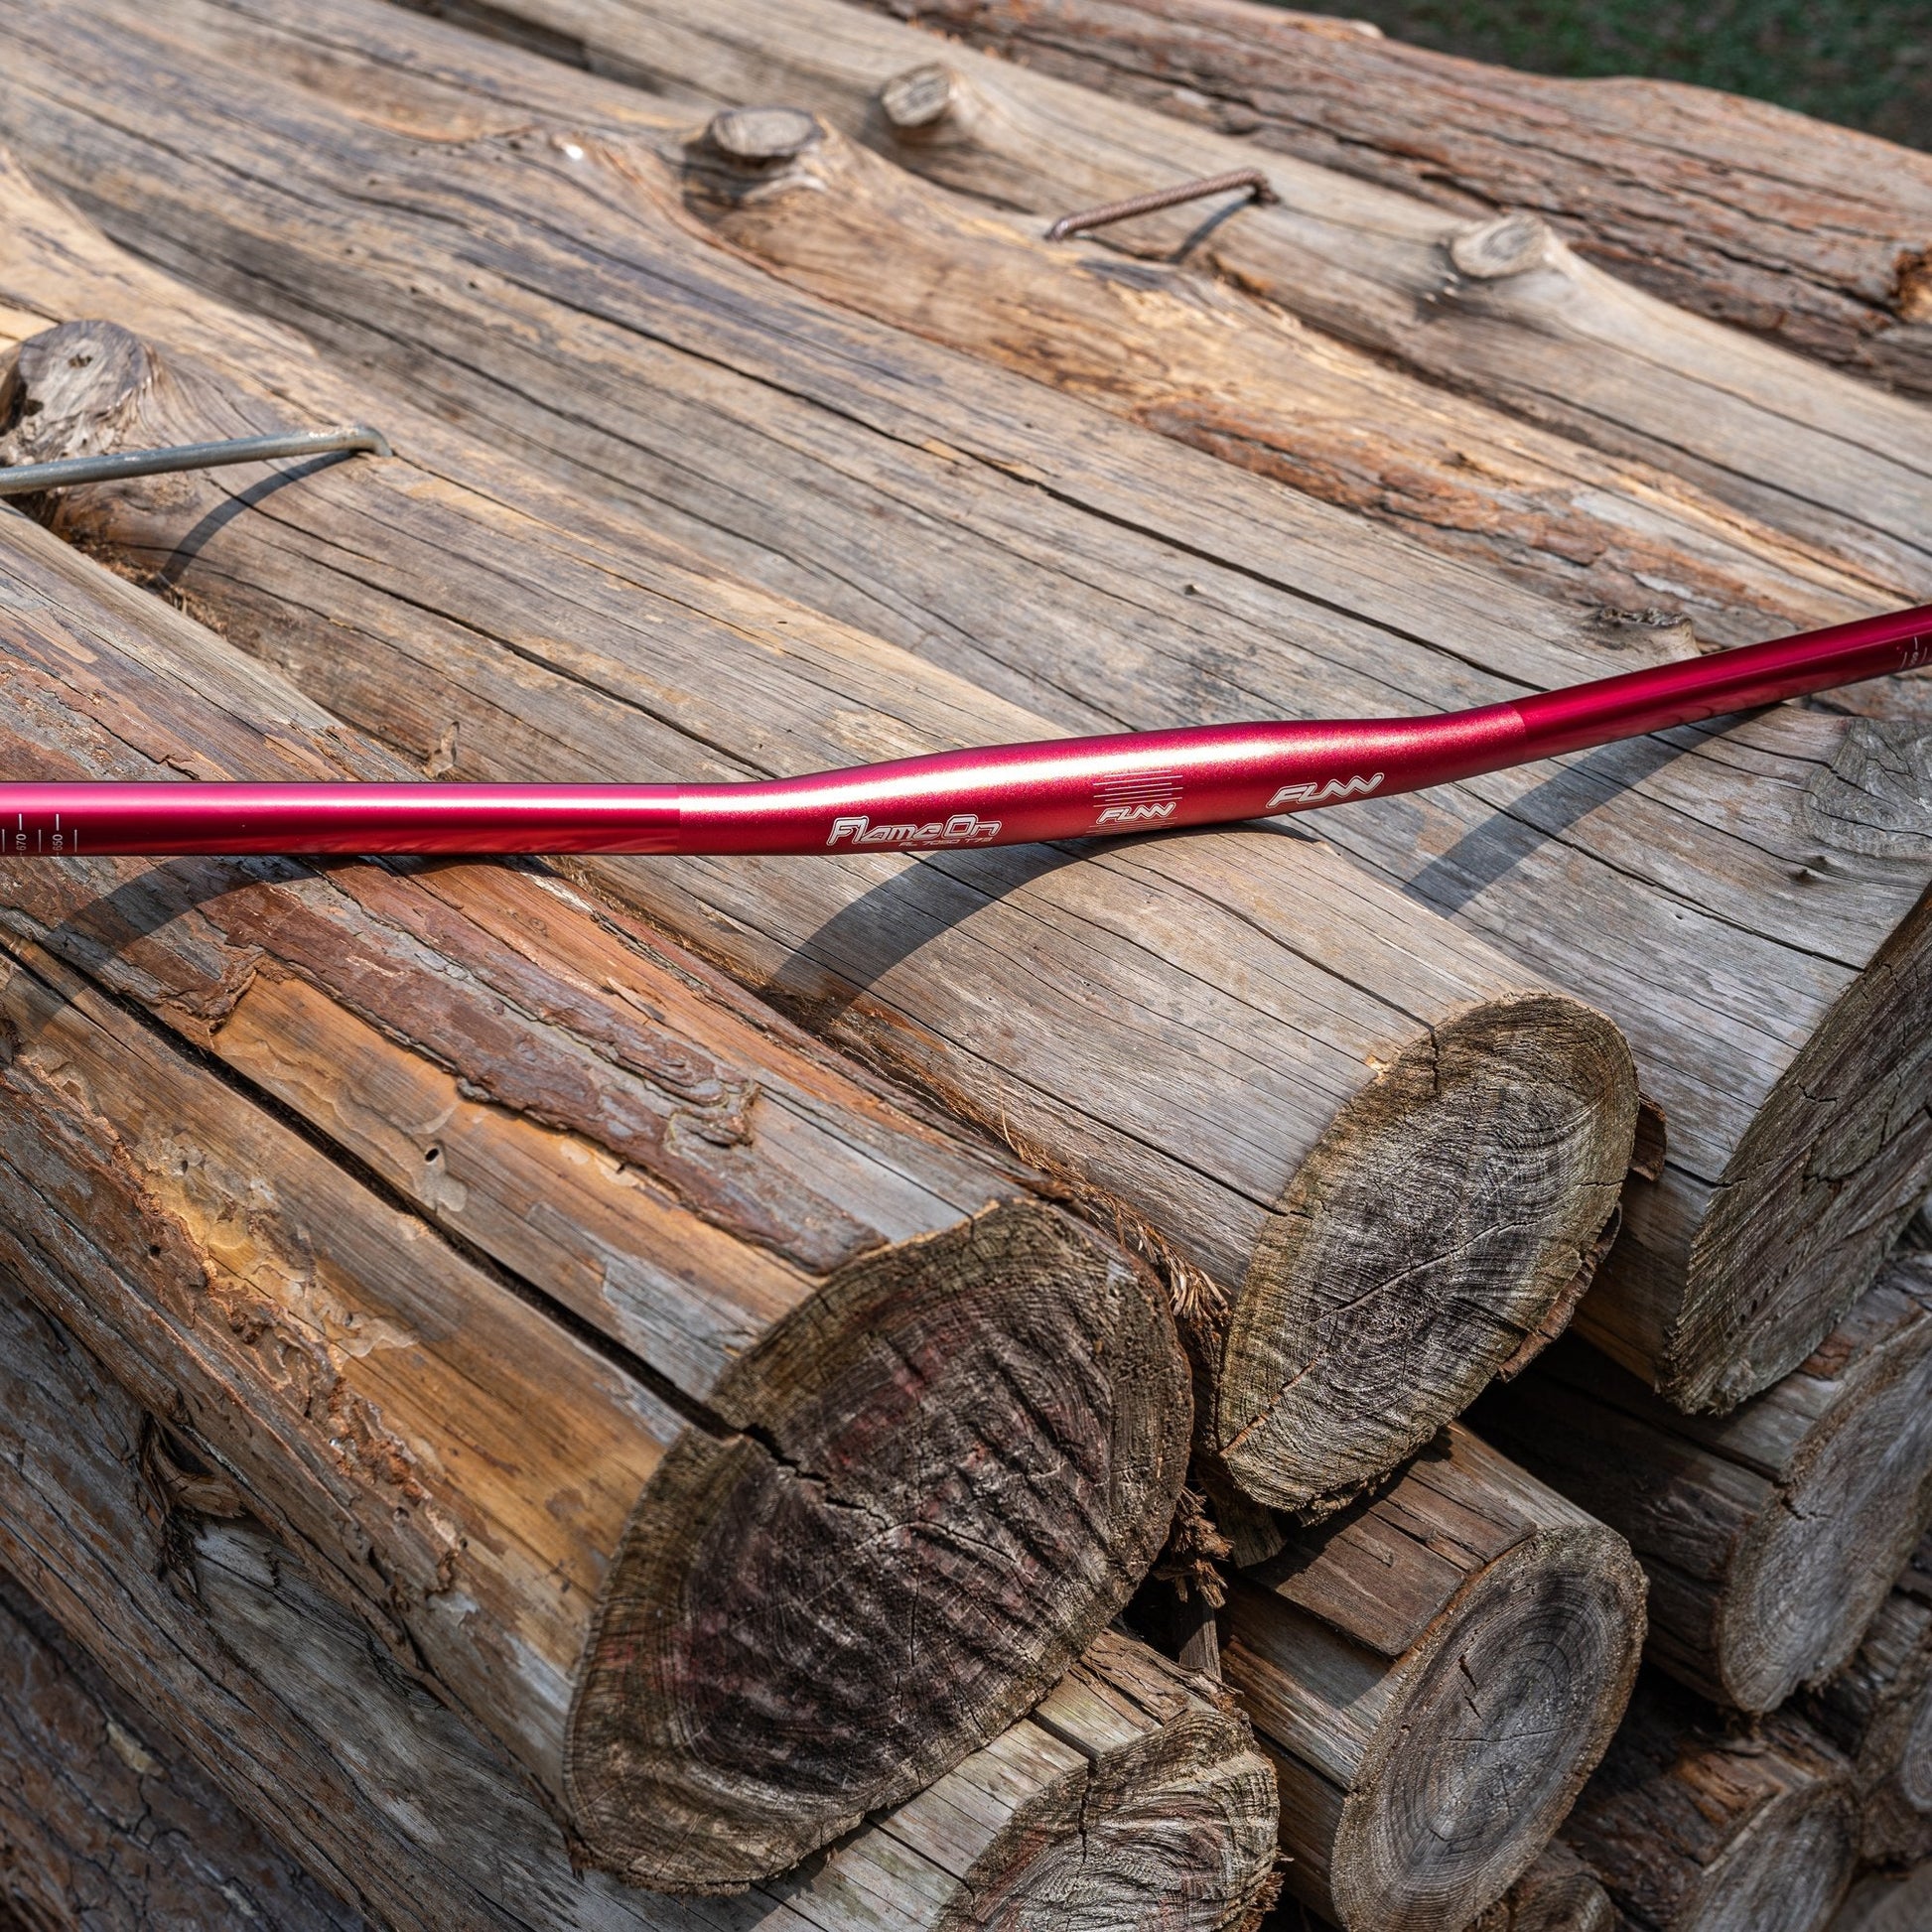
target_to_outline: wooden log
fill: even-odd
[[[1908,391],[1932,393],[1932,292],[1925,261],[1932,224],[1932,162],[1917,151],[1739,96],[1653,78],[1570,79],[1492,67],[1385,38],[1364,23],[1230,0],[868,0],[880,10],[1068,80],[1250,140],[1256,146],[1382,184],[1479,219],[1501,208],[1534,210],[1582,255],[1664,300]]]
[[[342,10],[322,40],[222,9],[180,8],[156,41],[131,17],[104,32],[76,13],[63,43],[102,42],[86,87],[97,91],[132,45],[111,126],[24,43],[16,47],[16,135],[191,272],[217,271],[233,293],[295,313],[352,353],[381,360],[401,336],[448,408],[542,441],[541,454],[607,492],[621,478],[654,523],[668,516],[780,589],[796,586],[798,557],[836,555],[840,584],[805,586],[842,616],[865,620],[888,600],[850,589],[897,569],[892,634],[1076,730],[1255,714],[1349,715],[1500,698],[1689,647],[1680,632],[1578,630],[1578,620],[1209,459],[1161,445],[1078,405],[801,298],[691,236],[680,187],[633,133],[617,153],[555,132],[582,160],[553,169],[493,147],[486,192],[462,193],[463,157],[422,153],[339,104],[375,95],[388,124],[584,126],[599,116],[663,133],[639,97],[374,8]],[[1533,966],[1616,1005],[1673,1124],[1673,1154],[1658,1185],[1631,1198],[1628,1236],[1587,1318],[1603,1344],[1689,1407],[1732,1404],[1801,1362],[1870,1278],[1932,1172],[1932,1044],[1920,1023],[1932,927],[1912,737],[1789,708],[1762,721],[1602,751],[1584,760],[1328,816],[1327,837]],[[443,234],[523,209],[462,273],[422,273],[423,231],[408,224],[378,244],[358,194],[352,242],[316,240],[312,207],[345,190],[334,171],[412,182],[411,195],[453,210]],[[265,624],[194,544],[170,573],[241,635]],[[457,711],[426,719],[418,703],[387,732],[433,760]],[[895,370],[891,450],[866,428],[882,407],[852,370]],[[1035,1140],[1087,1150],[1005,1092],[995,1102]],[[908,1042],[848,1003],[837,1021],[880,1051]],[[528,237],[561,226],[584,248],[565,275]],[[1095,1173],[1138,1206],[1164,1198],[1121,1163]],[[476,371],[509,358],[519,402],[484,395]],[[922,464],[933,448],[980,450],[936,486]],[[891,459],[892,491],[846,497],[848,480]],[[667,258],[704,302],[659,301]],[[342,671],[311,687],[359,718]],[[194,80],[157,104],[151,78],[166,68]],[[248,149],[272,101],[275,160]],[[735,521],[764,534],[759,552],[716,535]],[[1134,580],[1131,613],[1090,586]],[[544,281],[570,285],[569,302],[528,305]],[[1279,592],[1284,553],[1311,597]],[[932,568],[933,528],[946,529],[950,570]],[[293,198],[286,156],[318,171]],[[145,540],[173,557],[187,522]],[[1147,547],[1122,549],[1124,528],[1160,533]],[[339,289],[351,271],[360,292],[347,318]],[[807,475],[798,448],[832,453]],[[1007,493],[1014,474],[1048,485]],[[521,351],[534,333],[558,355]],[[208,542],[246,541],[227,523]]]
[[[496,1732],[565,1810],[589,1857],[666,1887],[725,1888],[767,1874],[930,1780],[1025,1712],[1126,1600],[1164,1538],[1191,1437],[1186,1372],[1160,1285],[981,1156],[903,1116],[741,998],[711,998],[703,971],[531,878],[493,870],[91,861],[9,866],[0,893],[7,1108],[0,1122],[0,1253],[230,1464],[268,1516],[313,1545],[457,1707]],[[53,777],[394,776],[407,770],[217,640],[17,516],[0,533],[6,768]]]
[[[1597,1875],[1635,1932],[1821,1932],[1846,1892],[1856,1863],[1858,1823],[1849,1765],[1803,1725],[1788,1716],[1773,1717],[1759,1729],[1731,1733],[1689,1694],[1645,1673],[1615,1739],[1564,1826],[1564,1840]]]
[[[1827,1683],[1805,1696],[1800,1707],[1807,1720],[1852,1762],[1862,1807],[1861,1857],[1867,1863],[1897,1866],[1932,1860],[1932,1537],[1922,1540],[1869,1624],[1853,1658]]]
[[[1685,1417],[1588,1345],[1566,1337],[1531,1377],[1478,1412],[1478,1426],[1527,1467],[1629,1539],[1650,1580],[1650,1655],[1661,1667],[1708,1698],[1747,1713],[1774,1711],[1802,1684],[1819,1685],[1846,1664],[1932,1516],[1932,1257],[1895,1263],[1801,1368],[1724,1418]]]
[[[1654,466],[1615,459],[1422,380],[1299,324],[1244,291],[1171,264],[1126,263],[1040,239],[1037,221],[967,202],[857,146],[802,109],[753,107],[724,109],[701,140],[666,139],[664,161],[686,172],[689,207],[727,241],[827,300],[1063,388],[1128,419],[1338,505],[1382,519],[1436,549],[1499,568],[1535,588],[1601,612],[1644,611],[1661,601],[1714,644],[1838,621],[1895,602],[1887,587],[1751,520]]]
[[[129,1932],[189,1926],[223,1932],[270,1926],[292,1932],[361,1932],[362,1916],[331,1897],[219,1792],[176,1741],[114,1689],[4,1574],[0,1574],[0,1909],[44,1932]]]
[[[1765,342],[1670,306],[1580,258],[1539,215],[1522,209],[1480,219],[1283,154],[1266,163],[1279,203],[1229,216],[1193,204],[1109,228],[1101,247],[1159,259],[1180,254],[1329,333],[1614,456],[1656,463],[1766,523],[1906,585],[1915,601],[1932,593],[1932,469],[1917,405]],[[559,50],[657,89],[720,107],[775,100],[821,112],[848,134],[886,143],[909,166],[988,202],[1049,220],[1076,209],[1256,164],[1250,144],[829,0],[429,0],[460,18],[534,23]],[[896,81],[906,108],[901,139],[884,90]]]
[[[1274,1788],[1242,1722],[1142,1646],[1105,1632],[1038,1710],[915,1798],[777,1883],[702,1905],[637,1890],[573,1863],[570,1846],[508,1755],[423,1687],[341,1601],[340,1586],[249,1515],[226,1476],[186,1466],[180,1438],[109,1379],[71,1335],[6,1277],[0,1288],[0,1554],[120,1687],[182,1737],[228,1796],[381,1925],[457,1932],[539,1926],[569,1932],[1017,1932],[1050,1912],[1066,1923],[1208,1932],[1243,1925],[1266,1890],[1275,1851]]]
[[[1466,1932],[1619,1932],[1619,1915],[1600,1881],[1560,1838],[1552,1842],[1502,1899],[1475,1919]]]
[[[1872,1872],[1860,1877],[1830,1922],[1829,1932],[1919,1932],[1932,1918],[1932,1864],[1921,1864],[1904,1873]]]
[[[1225,1679],[1240,1695],[1279,1777],[1288,1891],[1341,1927],[1418,1932],[1462,1925],[1494,1903],[1534,1863],[1608,1744],[1628,1698],[1644,1636],[1644,1579],[1623,1541],[1454,1425],[1383,1495],[1314,1530],[1295,1534],[1273,1562],[1239,1576],[1232,1587],[1222,1654]]]
[[[1290,1507],[1348,1493],[1398,1460],[1566,1314],[1630,1155],[1634,1078],[1615,1031],[1317,846],[1251,832],[1066,861],[1065,852],[597,865],[594,883],[675,924],[820,1028],[889,1061],[1173,1235],[1193,1293],[1204,1269],[1232,1292],[1232,1323],[1204,1322],[1200,1348],[1238,1421],[1210,1440],[1238,1482]],[[312,695],[434,770],[514,776],[726,776],[812,768],[877,751],[1035,737],[1053,727],[850,632],[669,555],[638,519],[582,506],[391,406],[383,418],[408,457],[310,476],[266,516],[232,516],[228,481],[93,495],[58,520],[133,568],[159,574],[245,646],[289,669]],[[85,292],[224,359],[218,377],[200,361],[43,357],[73,395],[23,419],[12,448],[103,434],[174,438],[164,423],[239,421],[305,404],[337,417],[351,394],[285,342],[122,265]]]

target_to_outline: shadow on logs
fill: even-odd
[[[1190,1438],[1186,1368],[1160,1284],[986,1154],[919,1121],[692,959],[537,875],[500,868],[79,859],[8,867],[0,898],[0,1257],[158,1412],[183,1429],[471,1722],[495,1733],[568,1816],[582,1856],[669,1889],[732,1889],[778,1869],[929,1782],[1030,1709],[1125,1602],[1166,1536]],[[393,779],[408,769],[182,616],[12,514],[0,519],[0,746],[8,771],[50,777]]]
[[[1019,849],[922,858],[600,862],[585,877],[672,926],[762,990],[782,989],[808,1024],[885,1060],[1051,1168],[1072,1197],[1164,1259],[1226,1419],[1212,1443],[1239,1484],[1289,1508],[1330,1504],[1388,1468],[1567,1319],[1627,1168],[1636,1112],[1633,1070],[1615,1029],[1315,843],[1254,831],[1145,843],[1060,864]],[[434,768],[472,777],[725,777],[842,763],[859,755],[1051,735],[1039,719],[674,550],[639,517],[549,490],[526,472],[392,404],[384,420],[404,457],[314,472],[220,528],[183,567],[181,545],[233,497],[221,481],[180,480],[167,491],[89,490],[52,509],[56,527],[180,595],[333,711]],[[13,177],[18,294],[33,262],[40,301],[137,316],[167,351],[131,343],[68,375],[82,324],[20,352],[39,410],[15,435],[39,450],[77,436],[157,438],[308,406],[335,416],[353,393],[287,339],[132,264]]]
[[[9,1279],[0,1279],[0,1556],[139,1703],[187,1742],[218,1785],[374,1921],[400,1929],[542,1926],[564,1932],[1016,1932],[1042,1922],[1199,1932],[1244,1927],[1269,1884],[1275,1850],[1275,1792],[1243,1724],[1141,1644],[1105,1632],[1037,1709],[915,1798],[782,1879],[731,1899],[689,1904],[576,1868],[568,1842],[505,1754],[410,1678],[359,1618],[344,1611],[341,1587],[245,1514],[231,1483],[178,1466],[151,1419]],[[309,1921],[276,1915],[293,1932]]]

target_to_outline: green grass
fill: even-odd
[[[1535,71],[1578,76],[1637,74],[1676,79],[1751,95],[1920,147],[1932,146],[1932,4],[1861,4],[1852,0],[1294,0],[1305,10],[1371,20],[1393,38]]]

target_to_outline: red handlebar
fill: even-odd
[[[941,849],[1097,836],[1239,821],[1425,787],[1916,667],[1932,660],[1932,605],[1453,714],[1378,721],[1251,724],[1061,740],[938,754],[789,779],[707,785],[96,783],[0,783],[0,850],[18,856],[242,854],[793,854]]]

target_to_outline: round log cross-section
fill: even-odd
[[[1428,1932],[1463,1925],[1501,1896],[1538,1856],[1610,1739],[1634,1679],[1643,1633],[1643,1579],[1625,1544],[1457,1427],[1384,1494],[1291,1540],[1279,1556],[1235,1582],[1222,1663],[1278,1769],[1289,1891],[1349,1932]]]

